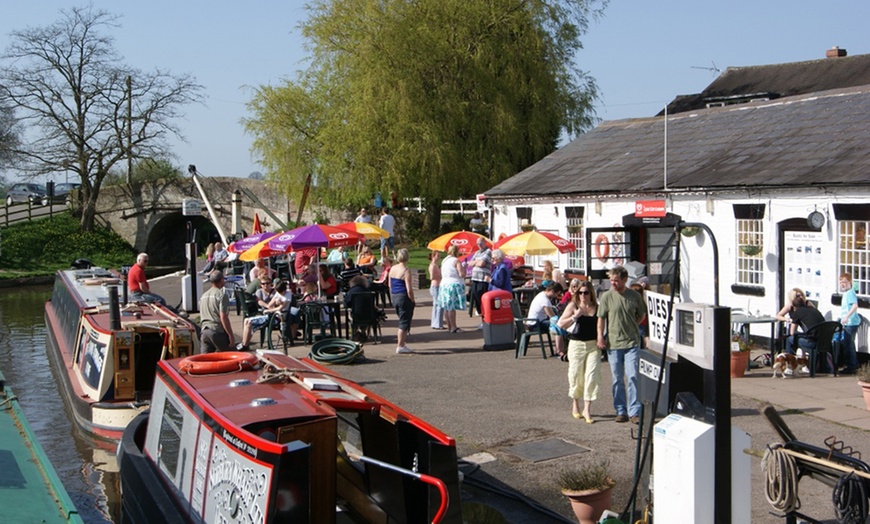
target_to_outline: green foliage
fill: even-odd
[[[615,482],[610,475],[609,470],[609,463],[603,460],[598,462],[561,470],[558,474],[558,485],[564,490],[576,491],[599,490],[603,490],[614,486]]]
[[[260,86],[248,106],[253,116],[245,122],[246,130],[254,136],[254,148],[268,174],[286,194],[298,201],[307,175],[314,174],[313,196],[322,203],[335,206],[367,202],[373,192],[387,188],[428,201],[464,197],[486,190],[552,152],[561,133],[575,134],[593,125],[592,104],[597,94],[594,81],[573,67],[573,59],[597,0],[555,0],[551,2],[517,2],[513,0],[384,0],[316,0],[309,6],[310,18],[301,26],[312,52],[310,68],[283,86]]]
[[[431,239],[425,231],[423,227],[424,219],[424,215],[418,212],[404,213],[402,217],[403,231],[403,236],[408,243],[413,246],[425,246]]]
[[[96,265],[104,267],[117,267],[131,263],[137,253],[129,244],[116,234],[100,227],[90,232],[83,231],[77,220],[68,213],[62,213],[51,218],[19,223],[3,229],[0,247],[0,268],[36,272],[51,273],[57,269],[68,268],[71,262],[77,258],[88,258]]]
[[[329,225],[329,220],[327,216],[323,210],[318,209],[315,213],[314,223],[324,225]]]
[[[181,178],[183,174],[179,168],[171,164],[168,160],[158,159],[143,159],[134,163],[131,178],[131,183],[143,183],[161,180],[168,181]],[[122,172],[114,171],[107,175],[104,184],[109,185],[123,184],[127,182],[127,178],[126,169]]]
[[[865,363],[859,367],[856,373],[858,380],[866,383],[870,383],[870,362]]]

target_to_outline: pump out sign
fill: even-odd
[[[182,204],[182,212],[183,216],[200,216],[202,209],[202,203],[197,199],[183,199]]]

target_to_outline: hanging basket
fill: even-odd
[[[741,245],[740,248],[741,252],[748,256],[755,256],[762,252],[762,247],[758,245]]]
[[[575,234],[580,233],[584,230],[583,229],[582,225],[570,225],[566,227],[569,234]]]
[[[524,232],[528,232],[535,231],[536,227],[534,225],[530,224],[526,224],[519,227]]]
[[[681,229],[681,235],[687,237],[693,237],[700,233],[701,232],[701,228],[697,227],[693,227],[689,226],[691,227],[686,227]]]

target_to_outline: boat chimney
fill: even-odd
[[[826,58],[834,58],[843,57],[847,56],[847,50],[842,48],[835,46],[826,51]]]
[[[121,330],[121,320],[118,287],[113,285],[108,287],[109,301],[109,310],[110,328],[113,330]]]

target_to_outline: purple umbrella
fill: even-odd
[[[262,241],[278,235],[280,233],[274,232],[263,232],[250,235],[246,237],[231,243],[227,248],[228,252],[240,254]]]

